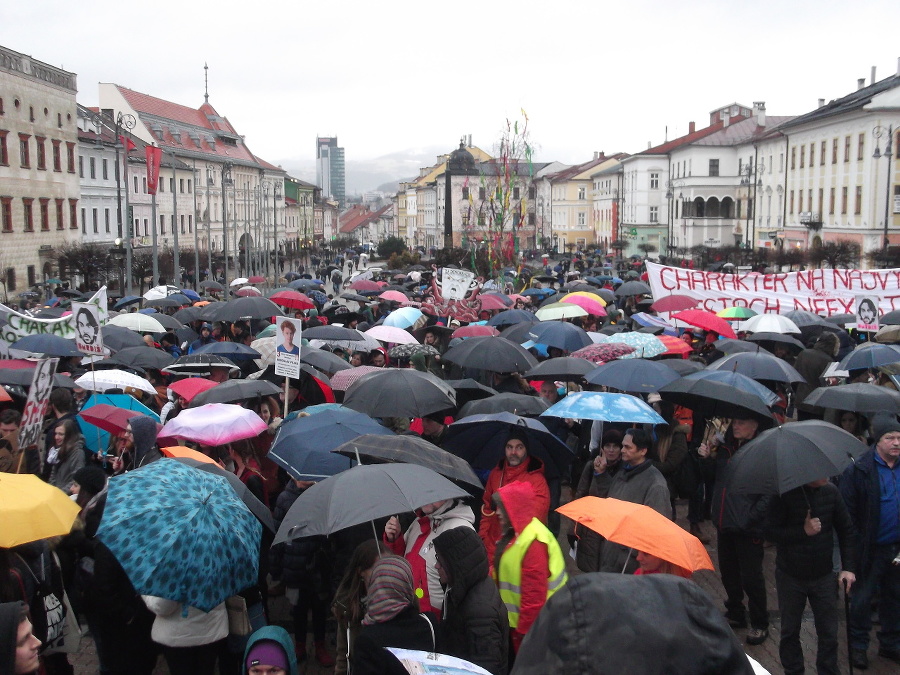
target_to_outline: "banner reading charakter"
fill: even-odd
[[[900,269],[879,270],[811,269],[799,272],[764,274],[749,272],[726,273],[722,272],[709,272],[666,266],[647,262],[647,271],[654,298],[659,299],[671,295],[685,295],[701,301],[698,307],[714,312],[731,306],[748,307],[759,313],[783,313],[796,310],[809,311],[824,317],[839,314],[855,314],[857,310],[857,295],[877,298],[880,312],[884,313],[900,308]]]

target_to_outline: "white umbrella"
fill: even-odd
[[[407,344],[418,343],[415,337],[405,330],[399,327],[383,325],[377,325],[364,332],[364,335],[370,336],[380,341],[389,342],[399,344]]]
[[[221,445],[256,436],[267,429],[266,423],[253,411],[234,404],[210,403],[194,408],[190,408],[179,413],[178,417],[166,423],[158,435],[161,438],[180,438],[211,446]]]
[[[129,329],[138,332],[147,332],[152,333],[165,332],[166,328],[156,319],[150,315],[138,313],[126,313],[112,318],[108,323]]]
[[[794,322],[784,316],[773,314],[759,314],[749,319],[743,323],[743,329],[748,332],[756,333],[761,332],[771,332],[783,334],[789,333],[800,334],[801,330]]]
[[[168,285],[170,286],[159,286],[152,288],[143,295],[144,300],[152,300],[164,298],[181,290],[176,286]]]
[[[267,366],[275,363],[276,346],[275,337],[270,337],[260,338],[251,342],[251,347],[260,353],[261,358],[254,360],[258,367],[263,369]]]
[[[247,278],[240,277],[233,280],[229,285],[232,287],[243,285],[249,283],[249,279]]]
[[[112,389],[125,390],[129,388],[137,389],[155,395],[157,392],[153,385],[146,379],[126,371],[118,369],[105,369],[88,372],[75,380],[75,384],[80,388],[91,391],[103,392]]]

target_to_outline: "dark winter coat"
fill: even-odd
[[[807,380],[798,384],[796,388],[796,399],[799,409],[811,413],[822,410],[802,403],[813,390],[819,386],[819,378],[828,366],[832,363],[839,348],[839,340],[835,334],[826,331],[818,339],[812,348],[805,349],[799,353],[794,363],[795,369]]]
[[[288,588],[304,588],[327,594],[330,590],[330,580],[333,557],[327,538],[322,535],[297,539],[271,547],[269,556],[272,579],[283,581]],[[278,497],[273,514],[277,531],[290,508],[304,490],[297,487],[295,481],[289,481],[286,488]]]
[[[156,445],[157,431],[156,421],[151,417],[142,415],[130,418],[129,423],[132,429],[134,460],[134,468],[139,468],[164,457]]]
[[[489,575],[489,564],[485,548],[478,535],[472,529],[460,527],[445,531],[434,540],[434,546],[451,579],[445,593],[440,633],[445,653],[471,661],[495,675],[505,675],[507,671],[508,649],[508,615],[495,584]]]
[[[394,667],[400,662],[383,648],[388,646],[414,650],[442,652],[442,644],[437,640],[438,630],[435,619],[427,613],[420,614],[417,607],[410,606],[392,619],[385,622],[362,626],[353,647],[351,674],[356,675],[383,675],[396,672],[401,673],[406,672],[401,665],[399,672]]]
[[[737,494],[725,488],[725,477],[729,463],[743,446],[736,443],[729,429],[725,443],[718,446],[715,460],[715,478],[711,506],[712,521],[718,531],[747,534],[761,539],[766,514],[772,498],[768,496],[745,494]]]
[[[857,533],[857,574],[865,576],[871,568],[880,525],[880,507],[881,490],[878,477],[878,471],[875,465],[875,449],[874,444],[871,449],[862,455],[844,471],[839,484],[839,489]]]
[[[578,539],[576,558],[576,562],[579,569],[584,572],[597,572],[600,568],[600,557],[604,538],[597,532],[581,524],[576,524],[575,529]],[[604,498],[609,496],[609,489],[616,474],[622,469],[623,463],[620,461],[611,466],[608,465],[606,470],[603,474],[595,475],[592,460],[585,465],[575,495],[575,499],[586,496],[592,496]]]
[[[834,536],[837,535],[841,553],[841,570],[855,572],[855,533],[846,507],[836,486],[828,482],[821,487],[813,488],[803,486],[794,489],[774,499],[770,507],[765,530],[766,538],[777,545],[776,567],[793,578],[811,580],[820,578],[832,572]],[[807,535],[803,527],[808,511],[812,518],[820,518],[822,531],[812,536]]]

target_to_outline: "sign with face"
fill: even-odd
[[[441,277],[442,285],[441,290],[443,298],[449,300],[463,300],[470,291],[475,275],[472,271],[445,267],[441,269]]]
[[[299,359],[300,353],[301,327],[300,321],[289,317],[276,317],[276,333],[275,374],[289,378],[296,379],[300,377],[300,363]]]
[[[856,311],[857,331],[877,332],[879,329],[879,316],[878,312],[879,300],[877,296],[857,296],[856,301]]]
[[[104,355],[104,350],[99,312],[99,308],[94,303],[80,303],[72,302],[72,313],[75,319],[75,340],[78,350],[84,354],[95,355]]]
[[[49,397],[53,386],[53,380],[59,358],[38,360],[23,413],[19,436],[19,444],[22,449],[36,444],[40,435]]]

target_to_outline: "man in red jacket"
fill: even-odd
[[[550,494],[548,485],[544,475],[544,466],[542,461],[528,453],[526,432],[522,429],[514,428],[510,432],[505,447],[505,456],[491,472],[488,478],[483,496],[479,534],[486,547],[489,560],[493,566],[496,544],[502,533],[500,523],[492,499],[495,492],[502,486],[518,481],[528,482],[533,487],[535,515],[542,523],[546,524],[550,503]]]

